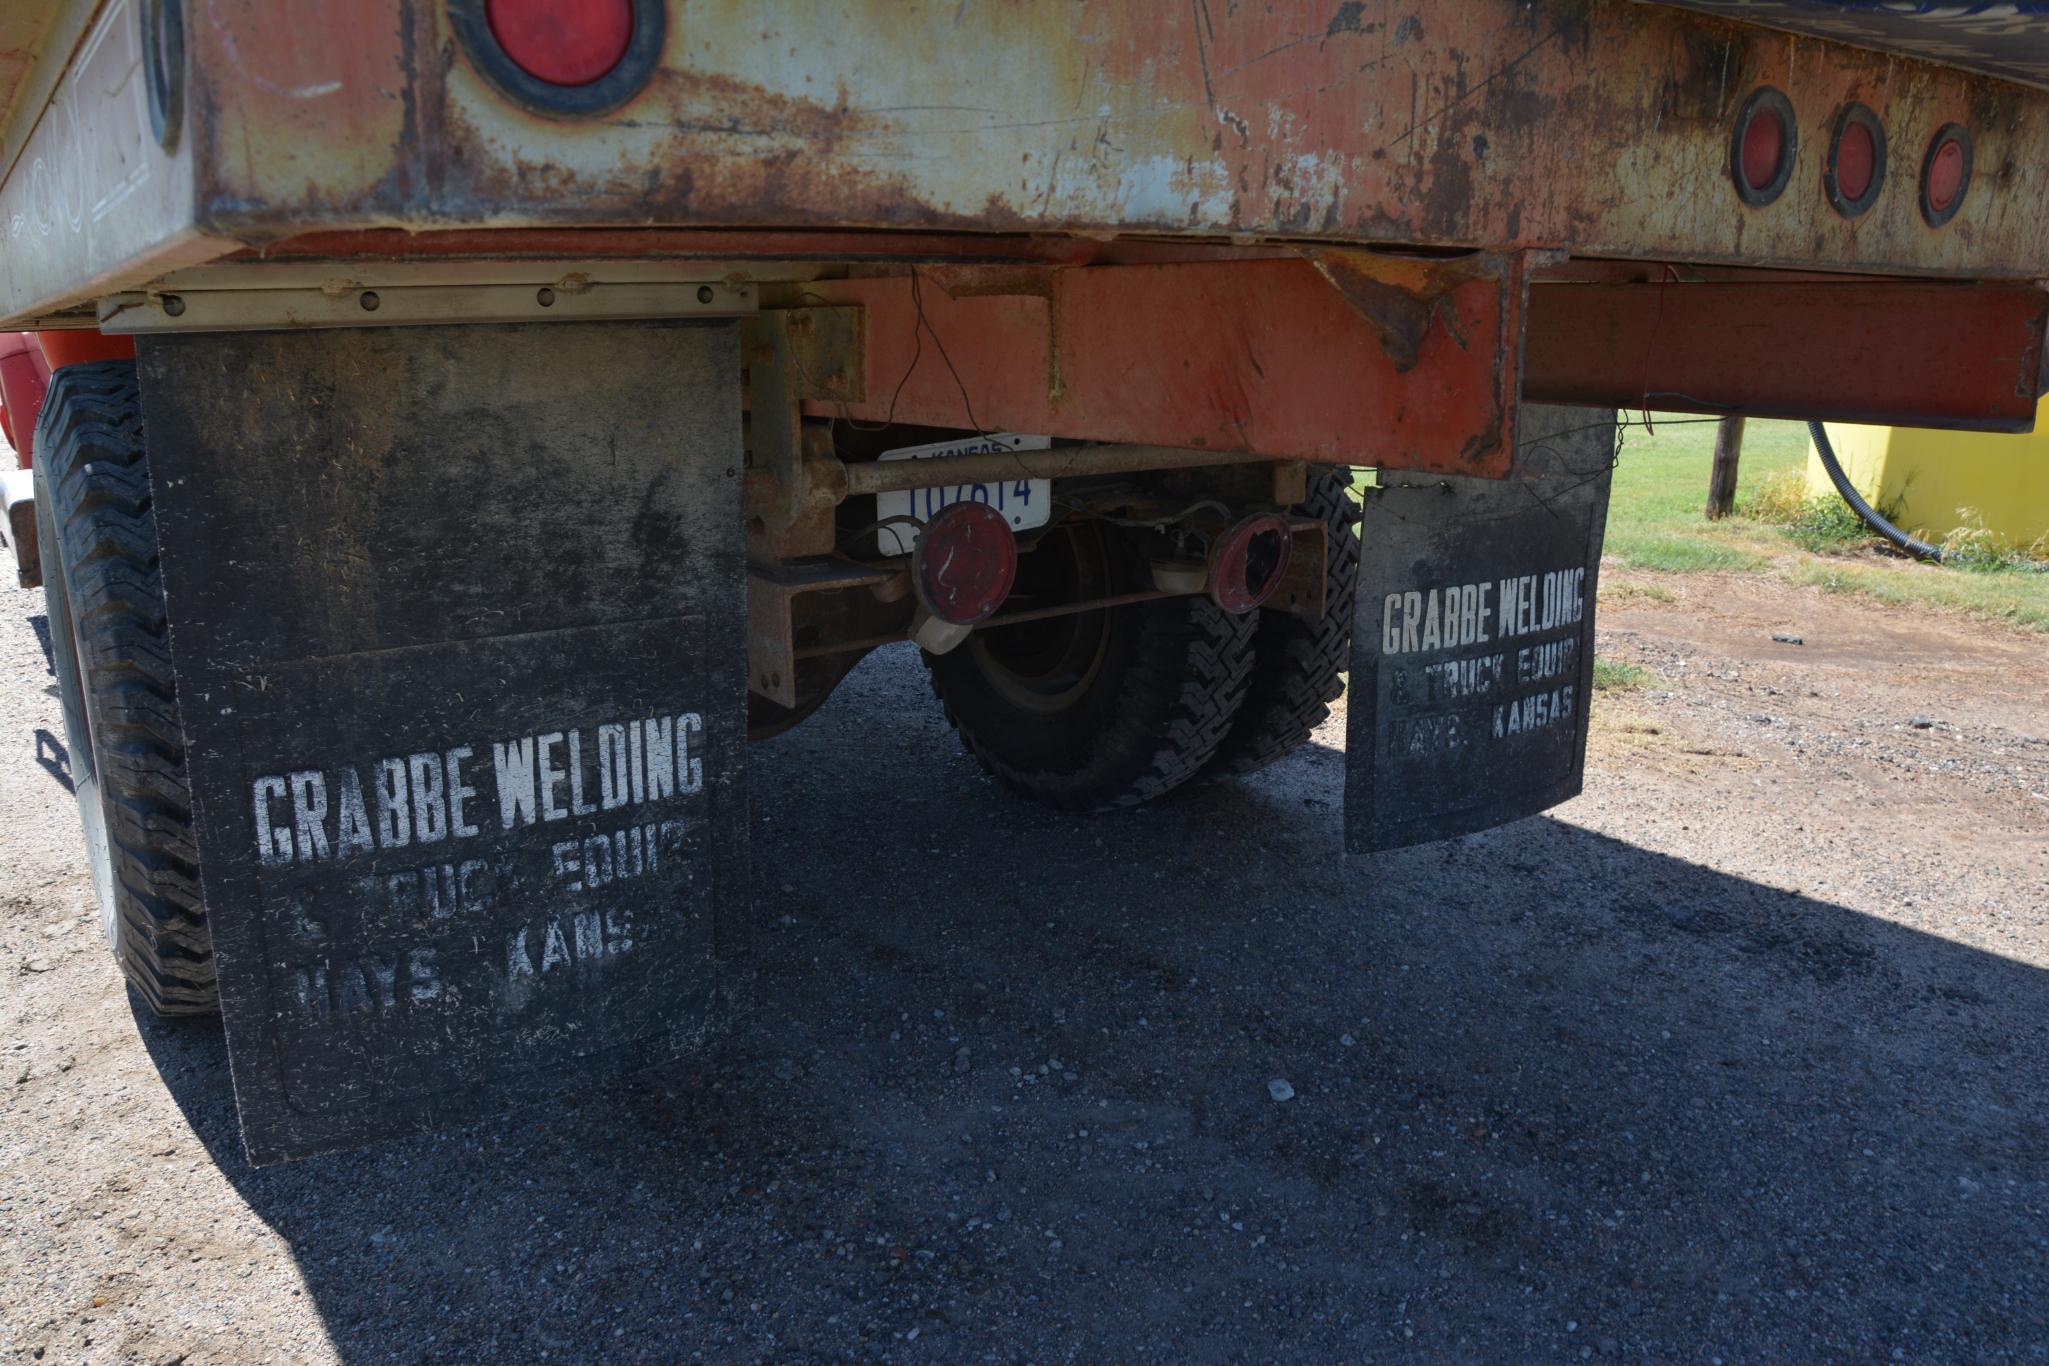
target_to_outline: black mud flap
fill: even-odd
[[[569,1084],[593,1084],[682,1053],[701,1040],[724,1004],[715,962],[740,948],[746,925],[744,562],[737,329],[729,323],[626,323],[412,328],[145,338],[140,345],[144,412],[203,883],[244,1140],[253,1163],[286,1159],[474,1117]]]
[[[1347,849],[1354,854],[1390,849],[1484,830],[1549,808],[1582,790],[1592,672],[1594,606],[1614,452],[1614,414],[1610,410],[1525,406],[1520,415],[1516,472],[1506,481],[1389,474],[1387,486],[1367,491],[1361,528],[1362,556],[1353,643],[1347,761]]]

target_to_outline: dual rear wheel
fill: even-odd
[[[1327,523],[1326,612],[1319,622],[1274,609],[1230,616],[1204,596],[1161,599],[976,632],[948,655],[925,657],[934,688],[966,750],[1004,786],[1066,811],[1128,807],[1157,797],[1199,776],[1231,776],[1261,770],[1305,742],[1342,692],[1359,566],[1356,514],[1345,470],[1314,471],[1302,511]],[[1021,560],[1012,605],[1083,600],[1130,592],[1150,582],[1137,540],[1112,524],[1094,522],[1058,529]]]

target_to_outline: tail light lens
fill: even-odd
[[[632,0],[486,0],[485,15],[492,34],[510,61],[530,77],[558,86],[584,86],[601,79],[616,67],[627,51],[634,30]]]
[[[476,71],[508,98],[535,111],[553,116],[586,116],[606,112],[630,100],[645,87],[660,63],[667,36],[666,0],[445,0],[447,16],[460,46]]]
[[[1008,596],[1015,581],[1018,562],[1017,540],[1004,515],[979,502],[958,502],[941,509],[925,525],[912,556],[912,583],[919,603],[936,619],[953,626],[971,626],[990,618]]]
[[[1932,227],[1939,227],[1950,221],[1961,208],[1969,189],[1973,166],[1972,143],[1968,132],[1961,124],[1951,123],[1937,130],[1923,161],[1920,201],[1924,220]]]
[[[1269,599],[1286,575],[1292,556],[1292,532],[1285,519],[1277,514],[1253,514],[1234,525],[1212,543],[1209,560],[1209,594],[1220,609],[1235,615],[1252,611]]]
[[[1845,218],[1858,218],[1875,204],[1882,188],[1886,167],[1886,142],[1883,128],[1874,112],[1865,105],[1854,103],[1845,106],[1837,118],[1824,173],[1824,187],[1832,207]]]
[[[1784,94],[1772,87],[1760,87],[1750,96],[1740,111],[1733,131],[1730,155],[1731,174],[1740,198],[1752,206],[1761,207],[1777,200],[1789,181],[1797,158],[1797,130],[1792,106]]]

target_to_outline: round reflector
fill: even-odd
[[[1921,186],[1921,207],[1925,221],[1932,227],[1942,226],[1955,216],[1967,195],[1973,167],[1972,143],[1968,132],[1962,125],[1951,123],[1938,130],[1924,159]]]
[[[1243,614],[1260,606],[1274,593],[1288,569],[1292,554],[1292,534],[1286,521],[1275,513],[1249,515],[1216,539],[1211,546],[1209,561],[1209,592],[1213,601],[1228,614]]]
[[[1018,558],[1016,538],[1004,516],[983,503],[968,501],[948,505],[927,521],[912,556],[912,584],[919,602],[936,618],[952,625],[973,625],[988,619],[1009,595],[1016,577]]]
[[[1838,115],[1824,173],[1824,187],[1832,207],[1845,218],[1856,218],[1873,207],[1882,188],[1886,165],[1886,146],[1883,128],[1874,112],[1862,104],[1850,103]]]
[[[1732,178],[1743,202],[1760,207],[1777,199],[1790,179],[1797,154],[1797,134],[1792,106],[1783,94],[1772,87],[1759,87],[1743,105],[1733,130],[1730,157]]]
[[[486,17],[492,34],[511,61],[528,75],[556,86],[583,86],[600,79],[618,65],[629,44],[633,29],[632,0],[486,0]]]
[[[1777,113],[1768,108],[1758,112],[1746,129],[1742,149],[1742,167],[1745,184],[1755,191],[1765,190],[1776,176],[1783,159],[1785,136],[1785,125]]]
[[[460,45],[472,66],[504,95],[540,113],[556,115],[591,115],[618,107],[643,89],[659,64],[667,33],[666,0],[446,0],[446,12]]]

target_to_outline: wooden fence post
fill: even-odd
[[[1718,428],[1705,515],[1710,520],[1718,520],[1728,515],[1733,509],[1737,484],[1740,454],[1746,419],[1740,415],[1721,419]]]

